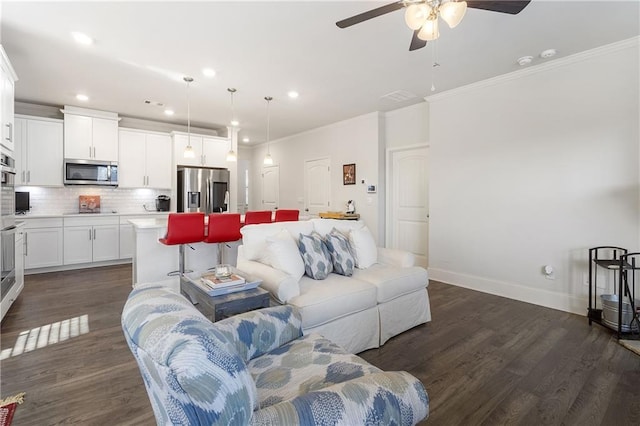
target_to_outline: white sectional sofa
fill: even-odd
[[[239,269],[263,280],[262,287],[270,292],[273,300],[281,304],[288,304],[297,307],[302,317],[302,329],[305,334],[318,333],[346,348],[349,352],[356,353],[382,345],[390,338],[413,327],[431,320],[428,292],[428,275],[424,268],[414,266],[414,258],[411,253],[391,249],[376,247],[372,239],[375,263],[365,268],[355,268],[352,277],[330,273],[326,279],[316,280],[306,275],[300,276],[294,253],[278,250],[275,242],[285,229],[297,244],[300,234],[309,235],[315,231],[325,238],[334,228],[347,236],[366,226],[362,221],[348,221],[328,219],[313,219],[308,221],[247,225],[242,228],[243,245],[239,247],[237,265]]]

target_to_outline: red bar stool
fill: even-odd
[[[272,213],[271,211],[246,211],[245,216],[244,224],[246,225],[250,224],[271,223]]]
[[[299,219],[299,210],[298,210],[277,209],[275,213],[275,222],[294,221],[298,221]]]
[[[241,215],[237,213],[214,213],[209,215],[208,224],[208,232],[204,242],[209,243],[218,243],[218,265],[222,264],[222,252],[226,243],[237,241],[243,237],[240,232],[241,224]]]
[[[170,272],[169,275],[175,275],[176,272],[181,276],[185,274],[185,245],[193,243],[202,242],[205,237],[204,228],[205,230],[204,222],[205,214],[196,212],[194,213],[170,213],[168,217],[167,233],[164,238],[160,238],[159,242],[168,246],[175,245],[179,245],[179,267],[178,271]]]

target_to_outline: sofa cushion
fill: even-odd
[[[309,235],[314,229],[312,221],[298,221],[296,222],[278,222],[274,223],[246,225],[241,228],[241,233],[243,237],[244,255],[248,260],[261,261],[266,248],[266,241],[267,237],[273,236],[279,233],[282,229],[286,229],[296,241],[300,233]]]
[[[248,367],[256,385],[260,407],[264,408],[283,401],[287,401],[310,392],[320,390],[329,386],[381,371],[358,356],[346,353],[342,348],[317,334],[310,334],[285,345],[249,362]]]
[[[353,229],[349,232],[349,243],[355,259],[355,264],[357,268],[364,269],[369,267],[377,262],[377,250],[376,243],[368,227],[364,226],[363,228]]]
[[[356,221],[352,220],[324,219],[313,219],[309,222],[311,222],[315,231],[324,237],[330,233],[334,229],[336,229],[345,235],[348,235],[351,230],[361,228],[365,225],[363,221],[359,220]]]
[[[295,242],[293,238],[287,230],[283,229],[277,234],[266,239],[266,256],[262,258],[263,263],[269,264],[274,268],[283,271],[298,281],[305,272],[305,266]]]
[[[355,260],[351,251],[348,238],[334,228],[325,238],[327,248],[330,254],[333,266],[333,270],[338,274],[346,276],[352,276],[355,264]]]
[[[304,267],[306,275],[317,280],[324,280],[333,269],[331,257],[327,248],[321,237],[315,231],[310,235],[306,235],[300,234],[298,241],[298,247],[304,263]]]
[[[317,281],[305,276],[299,280],[300,294],[290,299],[288,303],[298,308],[301,314],[303,329],[308,329],[363,310],[376,306],[376,289],[375,285],[349,277],[331,273],[324,281]]]
[[[424,288],[428,287],[428,275],[426,269],[419,267],[398,267],[376,264],[366,269],[358,269],[354,271],[353,278],[370,283],[376,286],[377,290],[377,302],[382,303]]]

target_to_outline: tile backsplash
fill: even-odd
[[[128,214],[143,213],[147,211],[155,211],[155,200],[158,195],[163,194],[170,195],[170,191],[143,188],[137,189],[104,188],[92,186],[69,186],[61,188],[55,188],[24,186],[16,187],[16,191],[28,191],[30,195],[30,207],[29,215],[51,215],[79,213],[79,195],[100,195],[102,213],[110,213],[114,212]],[[172,207],[175,211],[175,200],[171,200]]]

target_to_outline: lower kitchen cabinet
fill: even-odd
[[[64,219],[64,258],[63,260],[65,265],[95,262],[119,259],[119,218],[115,216],[101,217],[72,217]]]
[[[63,262],[63,222],[62,218],[43,218],[41,219],[30,219],[24,220],[25,224],[23,229],[24,233],[24,265],[25,269],[30,269],[60,266]]]

